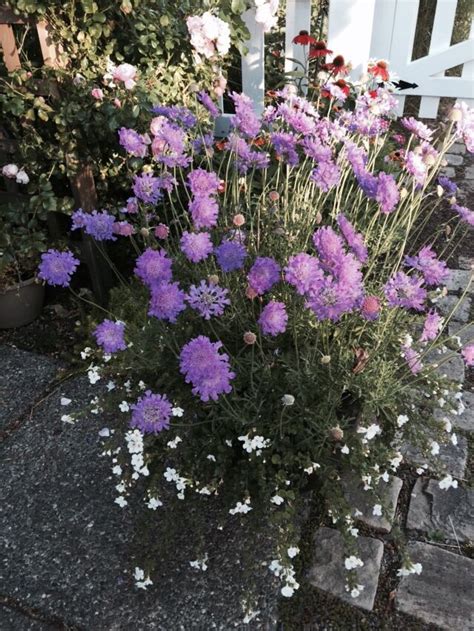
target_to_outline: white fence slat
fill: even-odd
[[[400,75],[403,80],[411,81],[406,75],[406,68],[411,61],[419,6],[419,0],[398,0],[394,17],[394,24],[390,54],[390,62],[392,70]],[[402,116],[405,103],[405,96],[401,96],[397,98],[399,102],[397,113]],[[414,93],[410,90],[410,94]]]
[[[391,61],[390,57],[396,8],[397,6],[397,0],[385,0],[382,2],[377,0],[375,5],[372,34],[370,48],[370,58],[383,59]]]
[[[250,9],[241,14],[250,33],[250,38],[246,44],[248,48],[248,53],[242,57],[242,91],[253,100],[255,111],[259,114],[263,113],[264,105],[265,79],[264,67],[265,63],[264,48],[264,38],[263,25],[256,22],[255,18],[256,14],[256,9]]]
[[[304,65],[304,46],[297,44],[293,44],[293,39],[302,29],[310,32],[311,24],[311,0],[287,0],[286,5],[285,51],[285,72],[302,69],[299,65],[294,63],[291,59],[296,59]],[[308,47],[306,47],[306,53],[308,53]]]
[[[347,62],[352,62],[351,78],[358,79],[366,70],[368,61],[370,57],[370,46],[373,29],[373,24],[375,4],[375,0],[330,0],[329,11],[328,48],[334,51],[334,54],[342,54]]]
[[[450,45],[454,23],[457,5],[457,0],[439,0],[436,6],[436,10],[429,51],[429,55],[447,49]],[[423,96],[420,103],[419,114],[420,118],[436,118],[438,113],[439,101],[439,97]],[[444,76],[444,71],[435,75],[436,76]]]
[[[474,108],[474,60],[464,62],[462,73],[462,78],[468,80],[470,84],[469,98],[458,99],[458,101],[465,101],[469,107]],[[470,40],[471,40],[473,49],[474,49],[474,17],[471,23]],[[470,56],[474,58],[474,54]]]

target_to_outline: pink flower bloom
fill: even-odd
[[[417,374],[423,369],[423,365],[421,363],[419,353],[412,348],[408,346],[402,346],[402,353],[413,375]]]
[[[100,101],[103,100],[104,96],[103,90],[99,88],[95,88],[91,90],[91,96],[95,99]]]
[[[187,26],[191,39],[191,43],[195,50],[199,61],[201,55],[208,59],[220,55],[224,55],[229,51],[230,45],[230,28],[228,23],[213,15],[211,12],[207,11],[201,16],[189,16],[186,21]]]
[[[127,63],[123,63],[125,64],[121,64],[112,70],[112,77],[114,81],[120,81],[124,83],[124,87],[128,90],[131,90],[136,84],[136,80],[137,71],[136,67]]]
[[[474,344],[469,344],[462,349],[461,354],[463,357],[465,364],[470,367],[474,366]]]
[[[430,311],[427,315],[425,320],[422,334],[420,338],[420,342],[425,342],[434,340],[437,336],[442,327],[443,323],[443,319],[438,313],[434,311]]]
[[[366,296],[362,305],[361,311],[362,315],[365,319],[370,321],[378,319],[380,311],[380,300],[375,296]]]
[[[156,237],[160,239],[166,239],[169,235],[169,228],[165,224],[161,223],[156,226],[154,233]]]

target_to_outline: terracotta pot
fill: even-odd
[[[34,278],[32,278],[12,286],[0,292],[0,328],[15,328],[28,324],[40,315],[43,308],[45,289],[42,284],[37,284]]]

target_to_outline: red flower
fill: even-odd
[[[389,81],[388,63],[384,60],[379,60],[374,63],[369,63],[368,68],[368,72],[370,73],[375,77],[380,77],[381,81]]]
[[[310,44],[315,44],[317,43],[315,38],[309,35],[308,31],[304,30],[301,30],[298,35],[293,38],[293,43],[295,44],[299,44],[305,46],[309,45]]]
[[[332,62],[323,64],[322,69],[332,72],[335,74],[348,74],[348,68],[345,64],[344,56],[338,55],[333,58]]]
[[[310,45],[309,58],[311,59],[313,58],[324,57],[329,54],[332,54],[333,51],[327,49],[325,41],[316,41]]]

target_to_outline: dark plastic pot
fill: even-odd
[[[20,327],[30,323],[39,316],[43,308],[45,289],[43,285],[36,283],[34,278],[32,278],[12,286],[0,292],[0,328],[4,329]]]

